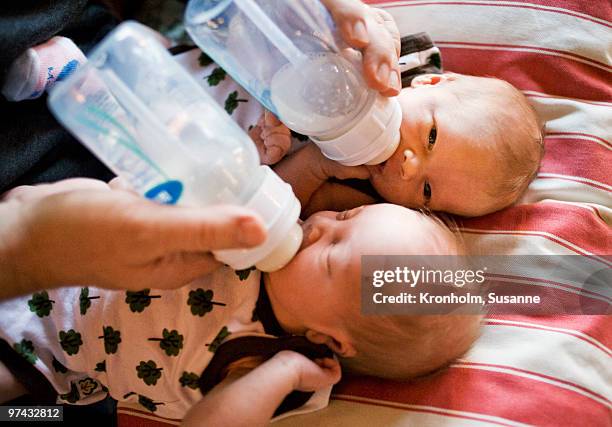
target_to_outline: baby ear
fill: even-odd
[[[346,340],[341,340],[339,341],[328,335],[314,330],[310,329],[306,331],[305,336],[308,340],[316,344],[323,344],[328,346],[333,352],[342,357],[353,357],[356,355],[356,351],[354,347]]]
[[[444,74],[425,74],[419,75],[413,78],[411,82],[411,87],[415,88],[425,86],[434,86],[444,81],[450,81],[455,79],[455,73],[446,73]]]

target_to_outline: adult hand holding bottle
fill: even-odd
[[[108,185],[101,181],[86,179],[72,179],[46,185],[17,187],[6,194],[0,204],[0,299],[48,288],[66,285],[85,285],[136,290],[148,287],[163,288],[179,287],[198,277],[214,270],[221,265],[211,254],[211,250],[254,246],[263,242],[266,232],[259,218],[247,209],[234,206],[216,206],[201,208],[159,205],[123,189],[117,182]]]
[[[385,10],[371,7],[358,0],[320,0],[330,12],[343,39],[349,46],[361,51],[363,55],[363,74],[368,86],[386,96],[397,96],[401,89],[401,80],[398,62],[400,50],[400,35],[396,24],[391,15]]]
[[[377,91],[382,95],[389,97],[398,95],[401,89],[401,77],[398,61],[400,50],[400,35],[396,23],[390,14],[384,10],[371,7],[358,0],[320,0],[330,12],[343,39],[346,44],[362,53],[363,76],[369,87]],[[262,163],[270,165],[277,163],[285,156],[291,145],[290,130],[271,112],[266,110],[255,127],[249,130],[249,135],[256,144]]]

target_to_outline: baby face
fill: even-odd
[[[281,270],[269,274],[264,279],[273,309],[282,327],[289,332],[302,335],[308,330],[314,330],[332,337],[339,342],[348,338],[346,324],[360,314],[360,267],[361,255],[410,255],[449,254],[455,253],[457,249],[452,233],[424,214],[391,204],[379,204],[359,207],[345,212],[320,212],[309,217],[303,225],[304,235],[302,246],[291,262]]]
[[[478,130],[486,128],[478,115],[463,106],[460,100],[452,91],[452,85],[460,84],[463,76],[451,74],[439,76],[432,75],[413,81],[413,87],[404,89],[398,97],[402,110],[401,137],[398,149],[384,164],[369,167],[372,185],[385,200],[413,208],[423,208],[470,216],[479,215],[499,209],[509,204],[513,200],[499,200],[491,195],[495,183],[503,178],[499,170],[493,145]]]

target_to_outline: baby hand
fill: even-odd
[[[309,144],[301,150],[308,156],[308,164],[311,168],[312,172],[322,181],[326,181],[330,178],[335,178],[340,180],[355,179],[360,179],[364,180],[370,178],[369,168],[363,165],[353,166],[347,166],[332,160],[324,156],[318,147],[314,144]]]
[[[311,360],[299,353],[291,351],[281,351],[274,356],[274,359],[278,359],[280,363],[289,367],[294,374],[293,389],[301,391],[316,391],[336,384],[341,379],[341,369],[337,360],[330,358]]]
[[[274,114],[266,110],[259,120],[256,126],[250,129],[248,133],[251,138],[255,143],[259,154],[261,163],[267,165],[271,165],[280,161],[288,151],[291,145],[291,134],[289,129],[277,119]]]

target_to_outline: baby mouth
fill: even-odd
[[[381,163],[376,165],[372,165],[366,166],[371,175],[375,176],[376,175],[382,175],[384,172],[385,168],[387,164],[387,161],[385,161]]]
[[[308,246],[309,242],[309,238],[312,231],[312,225],[306,222],[302,221],[301,220],[300,226],[301,226],[303,231],[303,235],[302,242],[299,249],[298,248],[298,252]]]

